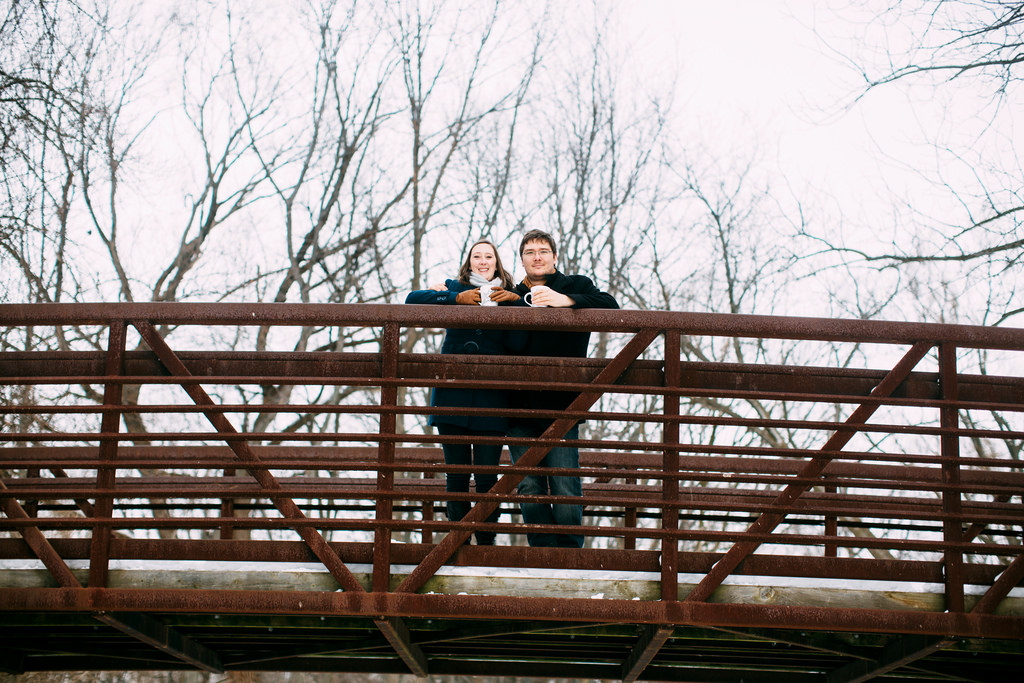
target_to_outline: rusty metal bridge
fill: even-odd
[[[207,670],[359,672],[692,681],[1010,680],[1024,668],[1024,462],[1024,330],[929,324],[636,311],[560,310],[369,305],[169,304],[0,305],[0,426],[0,670]],[[436,385],[571,390],[579,396],[514,467],[505,452],[491,493],[447,494],[437,436],[423,430],[426,390]],[[524,533],[567,529],[524,525],[515,484],[581,418],[588,420],[580,439],[585,548],[528,548]],[[440,356],[408,343],[413,332],[448,327],[591,330],[598,350],[590,359]],[[447,499],[461,496],[475,505],[463,522],[449,522],[442,513]],[[495,548],[465,543],[481,527],[499,533]],[[485,521],[499,504],[504,515],[495,523]]]

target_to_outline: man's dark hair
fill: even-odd
[[[547,242],[551,249],[553,255],[557,256],[557,250],[554,238],[548,233],[542,230],[534,229],[527,232],[522,239],[519,250],[520,257],[522,257],[523,252],[527,243],[531,241],[542,241]]]

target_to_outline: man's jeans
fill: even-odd
[[[526,502],[520,504],[525,524],[581,525],[582,520],[582,508],[581,504]],[[538,496],[548,495],[582,497],[580,476],[555,476],[529,475],[524,478],[518,486],[519,495]],[[577,534],[527,533],[530,546],[581,548],[583,544],[583,535]],[[555,468],[579,468],[579,453],[577,447],[553,447],[541,462],[540,466]],[[540,436],[544,429],[531,426],[514,425],[507,434],[512,438],[528,438]],[[509,445],[512,463],[516,463],[528,450],[529,445]],[[578,426],[574,426],[566,435],[566,439],[578,439]]]

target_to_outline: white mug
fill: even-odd
[[[490,285],[484,285],[480,287],[480,306],[498,306],[497,302],[490,300],[490,296],[494,288]]]
[[[526,303],[530,306],[541,307],[547,306],[543,304],[536,304],[532,303],[532,300],[534,293],[541,285],[536,285],[538,286],[531,287],[531,290],[525,294],[523,298]]]

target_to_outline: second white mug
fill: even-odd
[[[531,287],[531,291],[526,293],[523,298],[526,303],[530,306],[535,307],[547,307],[543,304],[534,304],[532,301],[534,293],[541,285],[536,285],[538,286]]]

